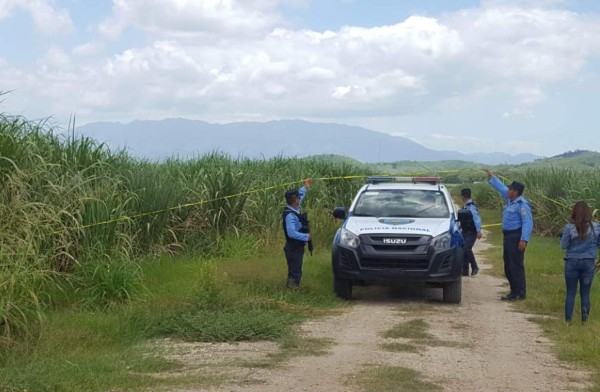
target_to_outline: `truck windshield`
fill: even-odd
[[[392,189],[388,190],[367,190],[360,195],[354,208],[353,215],[358,216],[385,217],[403,217],[426,218],[443,218],[448,217],[450,212],[443,193],[441,191],[429,190],[403,190]]]

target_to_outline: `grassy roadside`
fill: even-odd
[[[303,288],[293,292],[284,288],[286,269],[282,252],[267,252],[258,256],[215,261],[186,257],[174,259],[168,258],[142,263],[146,294],[129,305],[115,307],[105,310],[63,310],[50,313],[41,325],[42,333],[37,341],[14,350],[14,354],[4,360],[5,366],[0,368],[0,391],[77,391],[140,390],[151,387],[182,385],[211,386],[227,381],[221,377],[198,374],[165,379],[154,377],[153,373],[178,369],[182,364],[167,361],[157,352],[148,351],[148,345],[143,343],[155,338],[170,337],[187,341],[203,341],[207,342],[269,340],[278,342],[284,351],[293,355],[306,355],[305,351],[294,347],[302,344],[294,334],[294,327],[307,318],[331,313],[345,304],[336,299],[331,290],[330,255],[325,250],[312,256],[306,255],[305,262]],[[274,356],[268,365],[272,367],[286,358],[288,354]]]
[[[293,333],[294,327],[307,318],[332,313],[345,304],[335,299],[331,291],[330,255],[327,248],[305,258],[304,289],[293,292],[284,289],[285,263],[279,248],[250,257],[240,250],[239,257],[219,260],[188,257],[158,259],[142,263],[146,292],[127,306],[117,306],[104,310],[93,309],[81,310],[64,309],[49,314],[41,325],[42,332],[38,340],[15,351],[10,358],[4,358],[5,367],[0,368],[0,391],[73,391],[140,390],[162,386],[189,385],[205,386],[218,385],[229,380],[204,374],[158,379],[152,373],[178,369],[181,364],[164,360],[160,354],[139,348],[148,340],[167,336],[192,341],[209,341],[270,340],[279,342],[286,351],[302,355],[301,350],[293,350],[299,345]],[[600,325],[593,315],[586,327],[576,324],[568,329],[562,321],[564,286],[562,275],[562,255],[556,239],[536,237],[531,242],[526,258],[528,285],[528,300],[515,305],[542,317],[533,317],[556,344],[557,353],[561,359],[593,371],[595,386],[590,390],[597,391],[600,379],[596,365],[600,356],[596,337]],[[491,227],[487,240],[497,247],[488,250],[488,259],[494,266],[495,273],[502,275],[500,227]],[[383,369],[384,375],[394,383],[407,376],[402,369]],[[484,211],[482,215],[485,223],[496,223],[500,221],[499,211]],[[596,282],[591,304],[598,304],[600,300]],[[372,378],[381,377],[380,368],[364,374]],[[232,249],[244,249],[243,244],[231,243]],[[283,354],[274,360],[287,358]]]
[[[559,359],[587,370],[591,372],[593,385],[588,391],[600,391],[600,342],[598,338],[600,331],[600,290],[598,279],[593,283],[591,297],[592,311],[590,319],[586,325],[575,322],[569,327],[564,323],[564,310],[565,288],[563,271],[564,267],[564,252],[560,247],[558,238],[534,236],[528,246],[525,258],[525,262],[527,282],[527,300],[515,304],[518,308],[536,315],[531,319],[539,324],[548,338],[555,343],[555,350]],[[491,232],[487,236],[487,241],[494,246],[485,252],[487,260],[493,267],[493,273],[503,277],[502,246],[502,235],[500,226],[486,228]],[[501,221],[500,211],[482,210],[482,218],[485,223],[496,223]],[[580,319],[578,295],[573,318],[574,322]]]

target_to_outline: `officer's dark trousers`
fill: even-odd
[[[304,246],[299,246],[286,242],[284,247],[284,251],[288,267],[288,278],[287,285],[297,287],[300,283],[302,275],[302,268],[304,252]]]
[[[526,282],[524,266],[524,252],[522,252],[517,248],[521,237],[521,229],[516,230],[503,231],[504,236],[503,243],[503,249],[504,267],[505,275],[509,283],[511,292],[514,295],[526,295]]]
[[[463,234],[464,244],[464,257],[463,274],[467,274],[469,270],[469,264],[472,270],[477,270],[478,266],[472,249],[477,239],[476,237],[476,233],[472,233],[464,232]]]

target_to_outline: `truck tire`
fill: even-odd
[[[347,279],[338,278],[334,276],[334,291],[337,296],[341,298],[346,300],[351,299],[352,295],[352,281]]]
[[[458,280],[451,282],[445,284],[443,288],[443,302],[457,304],[461,302],[462,292],[462,278],[459,278]]]

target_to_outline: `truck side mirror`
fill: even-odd
[[[333,210],[332,214],[335,218],[340,219],[345,219],[346,217],[346,208],[344,207],[337,207]]]

